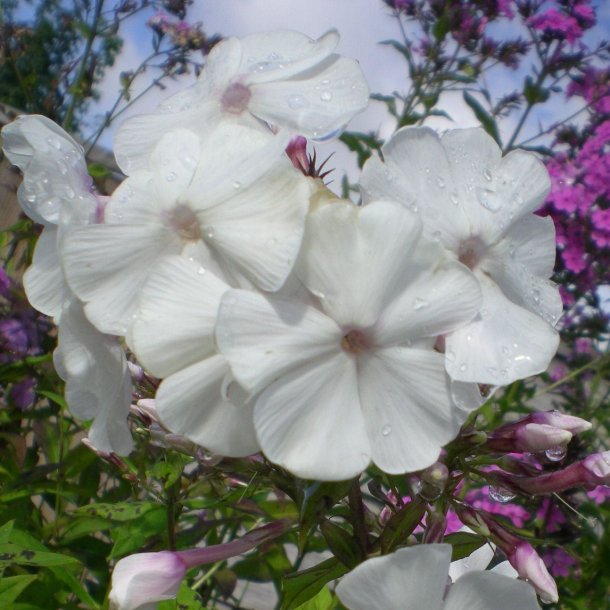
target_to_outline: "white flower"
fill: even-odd
[[[369,91],[358,62],[333,54],[339,40],[338,32],[332,30],[316,41],[292,30],[248,35],[242,39],[228,38],[217,44],[207,57],[205,70],[196,84],[168,99],[160,108],[161,112],[132,118],[123,124],[115,137],[115,153],[120,167],[128,174],[138,169],[148,169],[148,155],[164,133],[177,127],[197,128],[202,136],[213,125],[222,120],[235,120],[260,128],[260,119],[273,126],[318,139],[325,139],[336,135],[354,115],[364,110],[368,103]]]
[[[336,590],[341,602],[351,610],[368,610],[375,608],[392,610],[540,610],[534,589],[528,584],[491,571],[471,571],[463,575],[446,589],[451,557],[451,546],[446,544],[428,544],[400,549],[393,554],[369,559],[343,577]]]
[[[377,202],[362,209],[348,203],[325,204],[310,216],[297,273],[312,295],[318,298],[320,309],[302,300],[267,296],[239,290],[230,290],[222,297],[216,335],[218,347],[229,362],[236,380],[250,393],[262,392],[256,401],[254,419],[258,440],[267,457],[304,479],[341,480],[357,475],[372,461],[391,474],[426,468],[437,459],[441,447],[455,436],[467,413],[454,407],[452,391],[469,410],[481,404],[475,384],[451,384],[444,370],[443,356],[434,350],[435,337],[468,322],[480,307],[480,293],[473,275],[456,262],[444,264],[440,247],[420,239],[421,225],[415,215],[396,203]]]
[[[180,434],[216,453],[234,457],[250,455],[260,450],[254,434],[252,404],[233,404],[225,394],[231,389],[229,366],[214,346],[214,327],[221,295],[230,287],[198,263],[178,256],[171,256],[164,260],[151,275],[142,292],[140,306],[132,328],[130,342],[140,362],[154,375],[164,379],[157,391],[155,407],[163,424],[174,433]]]
[[[66,283],[59,251],[65,238],[74,228],[98,221],[102,215],[103,203],[93,192],[82,147],[57,125],[44,116],[22,116],[2,130],[4,150],[8,158],[24,172],[24,179],[19,191],[19,201],[25,213],[45,226],[34,251],[33,263],[24,273],[24,286],[30,303],[41,312],[54,318],[58,328],[58,345],[53,356],[57,372],[66,382],[65,398],[71,411],[77,418],[94,420],[88,435],[94,446],[101,451],[127,455],[133,445],[126,419],[131,399],[131,381],[122,349],[114,337],[101,334],[85,317],[80,303]]]
[[[282,139],[254,129],[234,124],[221,123],[203,139],[187,129],[177,129],[164,135],[151,156],[151,169],[137,172],[123,182],[106,205],[105,224],[85,227],[72,232],[66,239],[63,255],[68,281],[78,296],[87,303],[87,316],[103,332],[126,335],[136,308],[138,295],[155,262],[168,255],[187,251],[203,265],[220,276],[234,281],[243,276],[264,290],[276,290],[282,285],[292,268],[301,243],[310,190],[308,181],[294,168],[283,152],[284,146]]]
[[[555,253],[555,234],[552,220],[531,213],[541,206],[550,186],[548,174],[542,163],[531,153],[514,150],[504,157],[496,143],[481,129],[450,130],[441,139],[429,128],[405,128],[396,133],[382,149],[384,162],[376,157],[369,160],[364,168],[361,183],[365,199],[390,198],[419,211],[424,224],[424,234],[440,242],[454,257],[472,270],[479,280],[484,299],[479,314],[472,322],[446,337],[446,368],[453,379],[500,385],[544,371],[557,349],[559,338],[553,327],[561,314],[562,304],[558,289],[549,279],[553,269]]]
[[[159,601],[174,599],[186,574],[187,566],[178,553],[166,551],[151,553],[140,553],[128,556],[120,560],[114,568],[112,578],[112,588],[109,598],[111,610],[155,610]]]

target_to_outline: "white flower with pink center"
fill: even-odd
[[[361,185],[365,201],[389,198],[417,211],[422,219],[426,236],[442,244],[453,257],[471,270],[479,281],[483,298],[478,316],[471,323],[446,336],[446,367],[450,375],[457,380],[502,385],[544,371],[558,348],[559,337],[554,327],[562,312],[562,304],[558,289],[549,279],[553,270],[555,255],[555,234],[552,219],[533,214],[542,204],[549,190],[550,182],[545,166],[531,153],[515,150],[504,156],[494,140],[481,129],[452,130],[439,137],[433,130],[426,128],[406,128],[397,132],[382,149],[384,162],[377,157],[370,159],[363,170]]]
[[[230,364],[235,379],[255,398],[254,423],[259,443],[267,457],[300,477],[323,480],[344,480],[359,474],[371,461],[388,473],[399,473],[424,469],[436,460],[442,446],[455,437],[468,412],[481,404],[476,384],[452,383],[445,371],[443,355],[435,350],[436,337],[469,322],[480,308],[480,291],[473,275],[459,263],[447,262],[440,247],[420,237],[422,225],[415,215],[398,204],[380,201],[362,208],[343,202],[324,204],[309,217],[302,253],[295,271],[317,302],[269,296],[241,290],[230,290],[222,297],[216,332],[217,345]]]
[[[201,135],[220,120],[231,120],[262,128],[261,120],[276,130],[282,129],[316,139],[326,139],[337,135],[353,116],[366,108],[370,92],[357,61],[337,55],[334,51],[339,41],[339,34],[334,29],[315,41],[295,31],[279,31],[250,35],[243,38],[228,38],[217,44],[207,57],[205,70],[196,84],[170,98],[161,105],[159,113],[134,117],[123,124],[115,137],[115,153],[120,166],[128,175],[138,169],[147,169],[150,152],[164,133],[178,127],[199,129]]]

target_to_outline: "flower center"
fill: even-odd
[[[201,233],[198,219],[192,209],[186,205],[182,204],[178,204],[170,211],[166,213],[166,220],[168,225],[183,239],[189,241],[198,241],[201,237]]]
[[[251,92],[248,86],[238,83],[233,83],[227,87],[221,98],[221,102],[223,109],[227,112],[234,114],[241,114],[247,107],[251,97]]]
[[[458,257],[459,261],[473,271],[477,267],[487,250],[487,246],[479,236],[473,236],[460,243],[458,250]]]
[[[344,351],[353,354],[358,354],[363,351],[368,350],[371,346],[371,342],[365,333],[359,330],[352,330],[343,336],[341,342],[341,346]]]

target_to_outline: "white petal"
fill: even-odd
[[[411,472],[427,467],[437,460],[442,446],[455,437],[465,416],[453,406],[449,379],[445,372],[443,356],[435,352],[404,348],[387,348],[360,355],[358,365],[359,372],[358,385],[369,437],[371,441],[373,462],[381,469],[391,474]]]
[[[63,253],[66,277],[70,286],[79,297],[88,304],[86,308],[87,316],[100,331],[110,334],[125,335],[133,321],[138,295],[154,263],[165,255],[180,252],[182,240],[162,225],[143,225],[96,225],[75,229],[68,234],[64,242]]]
[[[317,361],[340,350],[341,331],[332,320],[315,309],[300,302],[277,298],[268,298],[260,294],[239,290],[229,290],[221,299],[215,338],[219,349],[227,359],[236,378],[246,389],[253,392],[259,390],[285,372],[309,361]]]
[[[163,424],[174,433],[183,435],[212,452],[227,456],[237,457],[250,455],[260,450],[254,432],[252,404],[236,405],[224,399],[221,394],[223,380],[228,371],[228,366],[223,356],[215,355],[190,366],[166,378],[161,384],[156,395],[156,407]]]
[[[314,67],[330,55],[336,47],[339,41],[339,35],[335,30],[331,30],[317,40],[313,40],[305,35],[295,31],[284,30],[249,35],[241,39],[242,55],[242,60],[237,72],[244,75],[247,83],[258,83],[286,79]]]
[[[150,166],[154,176],[155,186],[161,200],[165,202],[174,202],[187,190],[193,178],[199,160],[200,140],[198,136],[190,130],[182,128],[173,130],[166,133],[161,137],[150,158]]]
[[[235,189],[232,197],[198,214],[200,220],[203,224],[203,238],[222,255],[224,259],[263,290],[275,291],[281,287],[291,271],[301,245],[306,214],[308,209],[310,188],[306,179],[290,166],[286,159],[280,159],[251,186]]]
[[[505,296],[515,303],[537,314],[554,326],[557,322],[563,310],[562,300],[557,286],[547,279],[552,272],[555,252],[555,233],[552,219],[530,215],[516,223],[502,240],[488,252],[481,264],[481,269],[491,276],[502,290]]]
[[[342,578],[336,590],[339,599],[350,610],[371,610],[375,608],[386,610],[442,610],[443,600],[451,554],[451,546],[443,544],[427,544],[408,548],[402,548],[389,555],[369,559]]]
[[[183,109],[185,105],[193,106],[201,102],[204,95],[220,94],[229,83],[231,79],[243,71],[240,67],[242,63],[243,53],[242,40],[234,37],[224,39],[214,46],[206,58],[206,63],[198,84],[188,89],[194,89],[188,98],[185,91],[175,95],[161,105],[163,109],[173,112]]]
[[[456,380],[497,385],[505,385],[519,379],[525,378],[546,370],[557,349],[559,337],[556,331],[540,317],[513,303],[504,296],[496,284],[484,274],[476,274],[480,281],[483,298],[483,302],[480,314],[474,321],[446,336],[446,367],[450,376]]]
[[[168,256],[155,267],[140,293],[140,303],[131,331],[130,343],[142,365],[155,376],[162,378],[203,359],[215,352],[214,329],[220,298],[229,287],[200,265],[179,256]]]
[[[491,569],[492,572],[512,578],[518,578],[518,572],[512,566],[508,561],[503,561],[495,566],[495,567]]]
[[[333,55],[306,75],[299,75],[293,79],[270,82],[251,86],[252,96],[248,109],[256,116],[273,125],[277,125],[318,140],[328,139],[344,128],[354,115],[362,111],[367,107],[369,99],[369,91],[362,71],[357,61]]]
[[[90,324],[84,315],[81,304],[74,299],[62,312],[58,335],[58,346],[54,353],[54,361],[58,372],[66,382],[65,397],[71,412],[77,417],[83,419],[95,419],[88,435],[98,450],[126,455],[131,451],[133,445],[130,432],[126,421],[131,400],[131,382],[124,354],[119,344],[114,338],[102,334]]]
[[[416,216],[396,203],[379,201],[361,208],[348,203],[339,203],[323,206],[309,217],[301,256],[298,263],[297,274],[312,293],[320,298],[322,306],[337,323],[344,326],[368,327],[376,322],[382,309],[407,282],[411,271],[411,257],[420,233],[421,225]]]
[[[461,264],[451,262],[438,266],[439,256],[435,249],[426,257],[426,246],[422,243],[413,255],[412,268],[419,266],[420,272],[413,282],[407,286],[382,313],[375,327],[376,342],[381,345],[393,345],[409,340],[445,334],[462,326],[472,320],[480,309],[482,299],[478,281],[474,275]],[[431,263],[426,267],[425,262]]]
[[[459,560],[452,562],[449,568],[449,575],[453,582],[467,573],[478,570],[485,570],[492,560],[494,556],[494,548],[487,542],[468,556]],[[466,530],[472,532],[467,528],[462,528],[460,531]]]
[[[62,307],[65,300],[70,297],[70,291],[63,276],[58,256],[57,239],[58,229],[52,225],[44,228],[36,244],[32,264],[26,271],[23,278],[23,282],[26,294],[31,305],[36,309],[46,315],[53,317],[59,317]]]
[[[364,166],[361,183],[366,202],[378,198],[388,198],[398,201],[406,207],[419,211],[424,224],[424,233],[428,238],[440,241],[449,249],[456,250],[460,240],[469,235],[470,227],[460,202],[460,194],[453,176],[449,160],[436,132],[428,128],[403,128],[394,134],[382,149],[385,163],[373,156]]]
[[[284,374],[258,397],[254,412],[254,419],[257,436],[263,451],[270,460],[285,468],[300,478],[333,481],[349,479],[359,474],[369,465],[371,454],[359,403],[357,376],[355,362],[342,352],[329,356],[310,360],[301,367]]]
[[[486,571],[478,571],[466,574],[450,587],[443,610],[514,610],[540,610],[535,593],[530,584]]]

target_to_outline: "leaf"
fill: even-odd
[[[62,409],[68,410],[67,404],[63,396],[54,392],[46,390],[38,390],[38,394],[47,398],[52,402],[56,404],[62,408]]]
[[[156,509],[163,508],[161,505],[150,502],[139,502],[130,501],[126,502],[119,502],[115,504],[106,503],[90,504],[79,508],[72,513],[73,516],[81,516],[94,517],[121,522],[126,522],[131,520],[138,519],[151,510]]]
[[[343,528],[330,520],[326,520],[321,523],[320,528],[323,535],[332,553],[345,565],[351,569],[360,563],[364,558],[359,546],[353,536]]]
[[[114,544],[110,554],[110,558],[118,558],[138,550],[145,546],[151,538],[158,537],[167,530],[167,515],[165,507],[160,506],[156,506],[155,510],[148,511],[139,518],[134,520],[123,526],[117,527],[111,532],[114,540]]]
[[[332,610],[335,606],[335,600],[333,596],[330,592],[327,586],[324,586],[320,592],[308,601],[301,605],[295,610]]]
[[[109,176],[111,172],[107,167],[99,163],[89,163],[87,167],[88,168],[88,172],[93,178],[98,179],[103,179]]]
[[[333,557],[311,568],[286,577],[283,579],[283,589],[284,593],[280,610],[294,610],[316,596],[327,583],[344,575],[349,569],[335,557]]]
[[[159,603],[158,610],[204,610],[205,607],[200,596],[194,591],[184,582],[183,582],[175,600],[170,600]]]
[[[37,579],[37,575],[18,575],[20,576],[4,577],[0,581],[0,604],[4,604],[15,601],[21,593],[26,588],[35,580]]]
[[[492,136],[499,146],[501,146],[501,141],[495,120],[492,115],[488,113],[474,96],[467,91],[463,91],[463,97],[466,104],[470,107],[481,124],[487,133]]]
[[[534,105],[538,103],[542,103],[548,100],[550,94],[548,89],[544,89],[539,85],[535,83],[531,76],[527,76],[525,80],[524,90],[523,93],[526,100],[530,105]]]
[[[388,521],[381,535],[380,541],[382,553],[386,554],[394,550],[400,544],[404,542],[420,523],[426,511],[426,505],[417,499],[409,503],[397,513],[393,515]]]
[[[14,520],[11,520],[0,527],[0,544],[2,544],[9,541],[12,533],[14,524]]]
[[[445,537],[444,542],[452,545],[452,556],[451,560],[454,561],[470,556],[476,550],[484,545],[487,541],[485,537],[477,534],[466,532],[456,532]]]
[[[55,568],[50,568],[56,578],[66,584],[72,592],[84,603],[87,604],[87,608],[91,610],[99,610],[100,606],[86,590],[77,578],[67,570]]]
[[[0,545],[0,569],[13,565],[26,565],[43,567],[69,565],[80,563],[77,559],[72,557],[55,553],[44,551],[36,551],[9,542]]]

